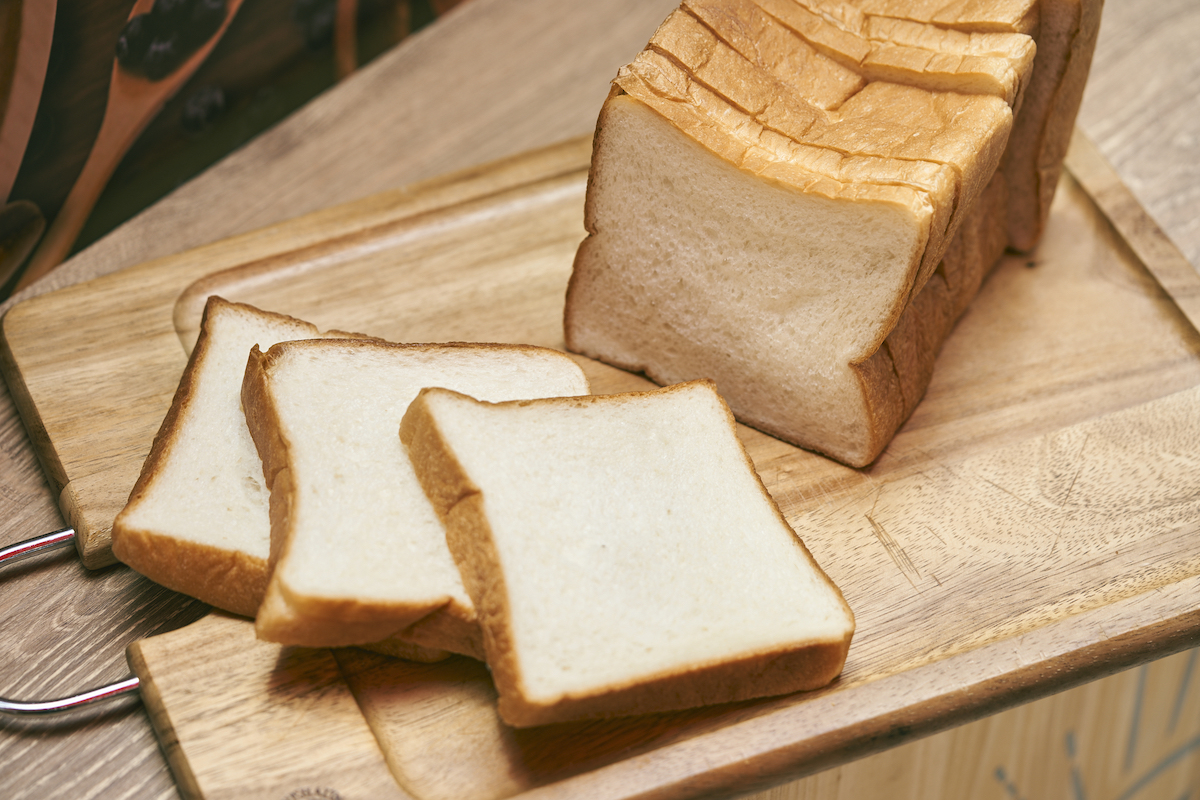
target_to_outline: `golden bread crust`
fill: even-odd
[[[156,583],[232,613],[248,617],[254,617],[265,591],[268,577],[267,562],[240,551],[223,549],[195,542],[186,542],[151,531],[125,526],[123,530],[119,550],[114,544],[114,551],[120,560],[141,574],[153,576]]]
[[[938,0],[683,0],[633,61],[620,71],[598,118],[585,216],[588,235],[577,254],[563,315],[567,348],[664,382],[715,376],[740,419],[767,432],[857,467],[872,463],[923,396],[940,346],[1006,244],[1023,250],[1036,243],[1049,210],[1098,32],[1101,0],[994,0],[947,4]],[[785,400],[767,390],[767,363],[745,341],[772,342],[789,321],[777,297],[762,295],[762,315],[714,298],[731,291],[717,263],[702,266],[717,239],[710,235],[697,245],[694,230],[672,230],[670,203],[695,203],[663,191],[630,189],[631,179],[615,180],[624,151],[639,148],[634,135],[610,136],[611,118],[624,103],[647,108],[705,155],[686,154],[683,146],[655,144],[679,173],[699,172],[700,158],[726,163],[763,182],[850,206],[880,202],[907,209],[925,232],[917,264],[888,306],[846,312],[878,324],[866,335],[861,324],[843,335],[852,345],[840,365],[818,360],[774,365],[780,384],[788,371],[821,376],[811,384],[820,401],[796,400],[798,411],[790,417],[778,411]],[[727,252],[756,269],[762,247],[748,241],[737,216],[717,213],[690,226],[728,226]],[[721,318],[722,341],[698,336],[697,314],[712,305],[721,313],[746,313],[747,330],[734,330]],[[597,200],[613,184],[629,195],[625,204],[646,204],[642,222]],[[825,318],[796,335],[794,342],[831,341]],[[798,267],[786,258],[778,266],[781,290],[799,293],[787,279]],[[790,311],[795,319],[809,319],[811,304],[804,298]],[[857,252],[864,235],[854,227],[844,252]],[[837,374],[848,367],[857,378],[853,392]],[[836,409],[824,417],[803,417],[810,408]],[[739,375],[726,365],[731,362],[757,365]],[[625,305],[636,308],[631,320],[613,312]],[[805,252],[810,243],[798,237],[791,252]],[[628,243],[638,237],[656,244],[639,249]],[[678,287],[661,276],[678,272]],[[682,262],[671,261],[671,238]]]
[[[182,375],[172,402],[155,438],[125,507],[114,521],[112,537],[114,555],[121,561],[160,584],[236,614],[253,616],[265,590],[269,573],[268,562],[241,551],[188,541],[160,532],[139,527],[131,520],[141,505],[149,501],[181,436],[181,427],[197,401],[198,377],[213,347],[209,321],[215,315],[224,313],[247,314],[270,318],[290,325],[311,328],[313,335],[317,335],[317,328],[289,316],[263,312],[250,306],[230,302],[214,295],[206,303],[198,339]]]
[[[259,638],[286,644],[310,646],[350,646],[386,640],[405,641],[427,647],[481,658],[483,650],[475,609],[450,593],[413,600],[369,600],[351,596],[312,596],[291,589],[277,567],[287,562],[297,526],[298,489],[293,478],[295,459],[273,390],[274,370],[293,354],[336,348],[340,352],[370,350],[377,354],[386,353],[444,351],[490,351],[500,354],[520,353],[536,356],[543,366],[548,359],[558,360],[585,381],[573,360],[565,354],[532,345],[462,343],[435,344],[399,344],[358,338],[346,340],[324,339],[320,341],[281,343],[265,353],[251,352],[241,395],[248,425],[262,460],[271,500],[271,576],[256,626]]]

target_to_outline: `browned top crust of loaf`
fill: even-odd
[[[1035,245],[1046,220],[1084,84],[1099,22],[1101,0],[1000,0],[948,5],[937,0],[683,0],[637,57],[619,72],[598,123],[585,221],[589,236],[579,249],[563,317],[568,348],[666,382],[715,376],[739,419],[786,440],[827,454],[855,467],[873,462],[922,397],[942,343],[1005,244],[1024,250]],[[872,337],[854,341],[858,351],[849,357],[861,403],[860,438],[854,444],[805,433],[806,425],[782,421],[750,384],[768,380],[765,374],[744,383],[727,370],[718,376],[695,365],[741,358],[736,345],[706,349],[670,339],[669,331],[684,329],[634,273],[645,268],[655,275],[677,268],[665,254],[658,263],[608,265],[596,238],[642,235],[597,215],[596,199],[621,154],[606,138],[606,112],[630,99],[650,109],[717,159],[767,181],[815,198],[907,205],[927,231],[919,264]],[[612,266],[643,308],[605,331],[604,316],[625,302],[611,284],[593,280]],[[665,243],[670,233],[658,230],[644,235]],[[831,365],[791,365],[824,373]],[[670,301],[677,307],[686,295],[681,288]],[[683,245],[692,234],[681,230],[676,234]]]

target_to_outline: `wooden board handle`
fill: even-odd
[[[186,798],[272,800],[299,797],[336,798],[340,800],[412,800],[390,775],[382,755],[329,650],[287,648],[257,641],[251,621],[216,612],[184,628],[131,644],[126,655],[141,684],[142,695],[182,795]]]

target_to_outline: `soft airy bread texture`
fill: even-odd
[[[264,354],[255,350],[246,368],[242,401],[250,430],[261,456],[271,495],[271,546],[274,571],[255,625],[261,639],[306,646],[339,646],[374,642],[392,637],[479,657],[483,654],[474,610],[446,546],[442,526],[421,490],[398,438],[399,423],[409,403],[423,387],[445,386],[492,400],[586,394],[589,386],[580,368],[567,355],[543,348],[514,345],[395,345],[382,342],[324,340],[279,344]]]
[[[443,389],[424,390],[405,415],[400,432],[420,481],[445,522],[449,545],[480,616],[488,662],[498,690],[500,714],[507,723],[521,727],[586,718],[655,712],[818,688],[840,674],[853,632],[853,616],[840,594],[793,532],[762,485],[735,432],[732,415],[710,382],[700,381],[646,393],[489,404]]]
[[[233,613],[254,616],[267,585],[269,549],[268,498],[260,463],[240,406],[240,389],[247,356],[253,345],[269,346],[283,340],[321,336],[315,325],[291,318],[213,297],[206,304],[200,334],[173,400],[127,504],[115,520],[112,531],[113,552],[119,560],[158,583]]]
[[[661,25],[646,50],[620,72],[599,117],[585,215],[589,235],[578,251],[563,322],[569,348],[669,384],[700,377],[714,378],[739,419],[776,436],[860,467],[875,459],[924,393],[940,345],[1006,243],[1010,205],[1039,207],[1046,181],[1014,198],[1003,169],[1031,171],[1070,126],[1075,111],[1044,103],[1046,60],[1032,54],[1042,8],[1061,0],[965,4],[762,0],[688,0]],[[1029,145],[1020,157],[1004,155],[1012,131]],[[1040,210],[1019,224],[1034,237],[1044,216]],[[1075,35],[1075,66],[1088,37]]]

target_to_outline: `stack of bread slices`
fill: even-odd
[[[128,504],[113,523],[113,549],[118,558],[157,582],[238,614],[255,617],[259,639],[315,647],[362,646],[402,657],[434,662],[454,652],[487,660],[495,676],[502,718],[516,726],[677,709],[821,687],[841,673],[855,625],[851,611],[767,494],[736,435],[733,417],[710,382],[696,382],[648,393],[592,397],[581,367],[563,353],[539,347],[502,344],[394,344],[354,334],[326,333],[295,319],[210,297],[197,344]]]
[[[779,437],[858,467],[874,461],[925,392],[940,345],[1007,244],[1024,250],[1035,245],[1046,219],[1083,88],[1099,22],[1101,0],[985,0],[957,3],[926,0],[684,0],[632,63],[620,70],[598,120],[586,207],[587,238],[578,250],[563,319],[569,348],[669,384],[697,378],[714,379],[740,420]]]

